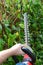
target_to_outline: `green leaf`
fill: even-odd
[[[6,26],[6,30],[5,28],[7,34],[9,35],[10,32],[11,34],[11,29],[7,27]]]
[[[35,30],[37,28],[37,24],[35,23],[34,22],[32,26]]]
[[[5,43],[5,41],[4,40],[0,38],[0,51],[3,50],[3,46]]]
[[[8,47],[14,46],[13,45],[13,44],[15,40],[18,36],[18,33],[13,33],[15,34],[9,34],[8,43]]]
[[[24,29],[24,24],[22,23],[20,23],[19,26]]]

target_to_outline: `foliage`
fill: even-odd
[[[12,46],[17,43],[25,43],[24,38],[24,22],[23,18],[24,20],[23,15],[26,11],[28,14],[29,29],[30,33],[30,42],[34,51],[35,52],[37,57],[36,62],[36,64],[34,65],[42,65],[43,63],[43,1],[41,0],[0,0],[0,50],[7,49],[5,48],[10,48]],[[10,58],[12,57],[8,58],[6,62],[1,65],[14,65],[14,62],[12,58]]]

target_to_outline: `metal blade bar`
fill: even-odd
[[[27,46],[28,44],[28,40],[29,42],[28,35],[28,20],[27,13],[24,13],[24,26],[25,38],[25,42]]]
[[[32,53],[33,51],[30,46],[29,41],[29,33],[28,22],[28,18],[27,13],[24,13],[24,27],[25,39],[25,45],[29,48],[27,49],[31,50]]]

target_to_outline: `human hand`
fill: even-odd
[[[15,45],[10,48],[12,56],[13,55],[24,55],[25,53],[21,50],[22,49],[20,48],[24,46],[21,44],[17,44]]]

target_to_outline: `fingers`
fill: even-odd
[[[11,47],[12,53],[14,55],[24,55],[25,54],[22,50],[21,48],[25,46],[20,43],[18,44],[17,44]]]

